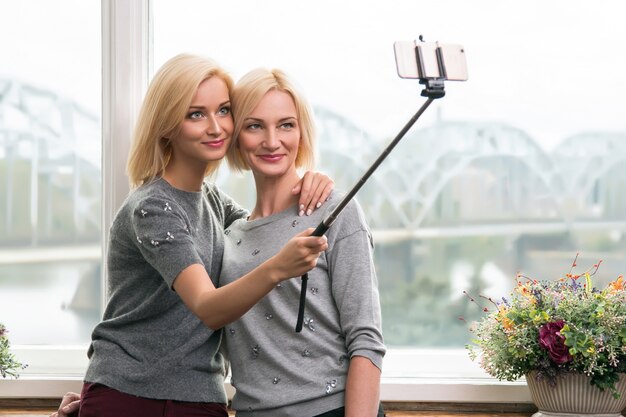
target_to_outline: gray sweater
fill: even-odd
[[[239,320],[225,328],[226,347],[232,370],[232,383],[236,389],[233,405],[238,417],[313,416],[345,405],[344,391],[350,358],[356,355],[369,358],[380,369],[385,349],[383,342],[377,280],[372,259],[372,240],[362,212],[356,201],[351,201],[327,233],[329,248],[320,258],[316,268],[310,272],[304,327],[301,333],[295,333],[301,279],[293,279],[283,282],[258,303]],[[306,228],[317,226],[335,204],[327,204],[307,217],[299,217],[296,206],[275,215],[251,221],[237,220],[226,230],[225,251],[220,286],[232,282],[278,252],[291,237]],[[332,203],[338,203],[342,196],[333,192]]]
[[[224,360],[218,350],[222,332],[209,329],[187,308],[172,288],[174,280],[181,271],[192,264],[202,264],[215,285],[220,274],[224,240],[223,230],[235,219],[247,214],[213,185],[204,184],[201,192],[187,192],[174,188],[161,178],[140,187],[129,196],[117,214],[111,227],[107,261],[108,275],[108,300],[103,319],[95,328],[88,354],[91,360],[84,380],[100,383],[126,393],[148,398],[200,402],[227,402],[223,384]]]

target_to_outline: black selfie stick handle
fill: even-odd
[[[306,295],[308,280],[308,274],[306,273],[301,276],[301,285],[300,298],[298,312],[297,322],[295,330],[297,333],[301,332],[303,325],[305,305],[306,303]]]
[[[308,279],[308,274],[306,273],[301,276],[301,287],[298,314],[297,322],[295,331],[298,332],[302,331],[304,316],[304,312],[306,301],[306,295]],[[330,226],[328,226],[322,221],[316,228],[312,233],[311,236],[321,236],[328,230]]]
[[[422,114],[435,99],[443,96],[443,87],[441,91],[428,96],[427,100],[406,124],[358,182],[346,195],[329,216],[324,219],[317,227],[312,234],[312,236],[322,236],[330,227],[337,217],[349,202],[365,183],[382,162],[418,119]],[[301,283],[300,300],[297,321],[295,331],[300,332],[303,326],[305,304],[308,279],[308,273],[301,276]]]

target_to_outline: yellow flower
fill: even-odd
[[[507,317],[508,309],[505,305],[501,305],[497,308],[499,309],[498,314],[499,321],[500,321],[505,330],[512,330],[514,325],[513,321]]]
[[[530,303],[534,305],[537,301],[531,291],[531,287],[530,284],[524,284],[518,283],[516,290],[520,295],[527,299]]]

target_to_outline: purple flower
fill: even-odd
[[[557,321],[544,324],[539,330],[539,343],[541,347],[547,350],[552,361],[558,364],[563,364],[572,360],[572,357],[569,353],[569,349],[565,344],[565,337],[560,334],[560,330],[564,327],[564,320],[557,320]]]

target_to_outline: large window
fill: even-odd
[[[0,70],[0,320],[7,328],[13,345],[84,345],[89,341],[91,330],[100,317],[101,296],[101,126],[100,3],[96,0],[71,0],[60,2],[38,0],[27,2],[3,2],[0,14],[0,52],[2,63]]]
[[[589,2],[537,0],[505,4],[499,1],[306,1],[244,1],[217,3],[163,0],[154,3],[154,68],[182,50],[211,56],[232,72],[235,79],[256,66],[279,67],[296,77],[315,108],[318,125],[318,167],[336,179],[338,188],[349,189],[423,102],[419,83],[397,77],[392,46],[396,40],[415,40],[421,33],[427,41],[464,44],[470,75],[467,83],[447,82],[445,98],[436,101],[358,195],[374,233],[386,343],[392,348],[462,348],[471,336],[460,315],[470,322],[482,313],[463,296],[463,291],[499,298],[513,286],[517,272],[547,280],[568,272],[573,257],[580,251],[579,265],[590,266],[602,258],[601,278],[609,280],[626,271],[626,172],[623,168],[626,158],[626,55],[626,27],[622,24],[617,3],[590,8]],[[216,180],[244,205],[252,206],[253,184],[249,178],[239,179],[224,169]]]
[[[0,7],[0,32],[2,61],[0,69],[0,321],[7,325],[14,346],[79,345],[74,359],[47,352],[41,363],[73,367],[77,376],[73,386],[47,391],[51,397],[79,387],[90,332],[101,313],[101,245],[108,223],[127,190],[124,166],[132,124],[147,81],[150,64],[156,69],[176,53],[193,52],[216,58],[236,79],[256,66],[280,67],[295,77],[313,104],[318,124],[318,168],[332,175],[340,189],[348,190],[423,102],[420,84],[396,76],[392,42],[417,39],[464,44],[468,60],[470,81],[446,83],[446,97],[434,103],[358,195],[373,230],[383,312],[384,334],[390,351],[385,361],[383,399],[407,401],[493,401],[494,392],[447,386],[428,378],[485,376],[461,349],[471,335],[459,316],[471,321],[481,313],[462,296],[464,290],[498,297],[510,288],[518,271],[544,279],[566,272],[577,251],[580,266],[603,259],[600,276],[608,280],[626,271],[626,179],[626,103],[626,31],[617,2],[590,7],[588,2],[534,0],[512,4],[489,0],[304,1],[285,0],[218,2],[199,0],[80,0],[5,2]],[[215,181],[242,204],[251,207],[255,195],[250,177],[237,177],[224,168]],[[104,19],[104,79],[100,80],[100,6]],[[503,401],[528,401],[528,394],[507,391]],[[103,111],[104,143],[100,142],[101,87],[105,92]],[[16,396],[49,395],[26,388]],[[423,377],[422,383],[394,378]]]

